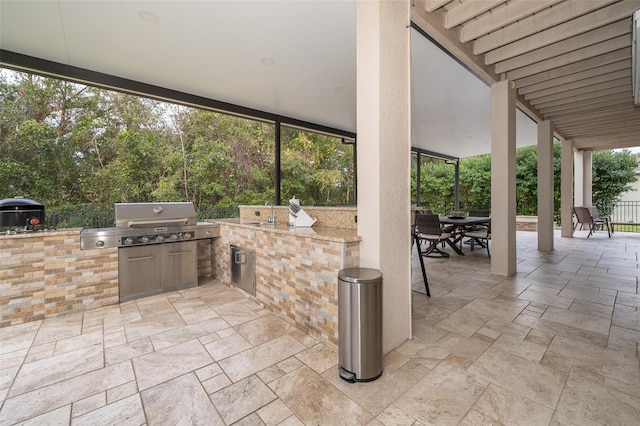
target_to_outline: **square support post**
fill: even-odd
[[[516,205],[516,161],[515,150],[516,128],[515,84],[507,79],[493,84],[491,88],[491,201],[492,227],[492,243],[491,273],[504,276],[509,276],[516,273],[516,229],[515,225]]]
[[[398,347],[411,336],[411,251],[410,166],[411,162],[410,57],[410,2],[400,1],[356,1],[357,142],[358,146],[357,171],[357,191],[358,195],[357,216],[358,233],[362,238],[360,245],[360,266],[378,269],[383,273],[383,349],[384,354]]]
[[[538,250],[549,252],[553,250],[554,246],[554,168],[553,129],[551,121],[547,120],[538,124],[537,130],[538,142],[537,146],[538,150],[538,220],[537,224],[538,240]]]

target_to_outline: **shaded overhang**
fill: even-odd
[[[356,135],[356,1],[34,1],[0,0],[0,66],[59,76],[143,94],[270,121],[281,120],[297,126],[348,137]],[[563,0],[503,1],[417,0],[412,2],[412,115],[412,145],[417,148],[462,157],[490,152],[489,85],[506,77],[514,81],[518,90],[517,146],[536,144],[534,120],[552,119],[557,137],[571,139],[577,149],[606,149],[640,146],[640,110],[633,103],[631,76],[631,14],[640,7],[640,0]]]

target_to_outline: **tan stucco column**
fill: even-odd
[[[537,225],[538,239],[538,250],[545,251],[552,251],[554,247],[554,170],[553,127],[551,121],[548,120],[538,123],[537,129],[538,145],[537,143],[538,153],[538,221]]]
[[[565,140],[561,142],[561,237],[571,238],[573,233],[573,208],[574,204],[573,197],[573,146],[571,140]]]
[[[588,206],[593,205],[592,192],[593,180],[592,157],[592,150],[584,150],[582,159],[583,181],[582,191],[583,197],[583,205]]]
[[[491,273],[504,276],[514,275],[516,271],[516,228],[515,224],[516,206],[516,157],[515,153],[516,127],[515,85],[507,79],[493,84],[491,88],[491,210],[492,219]]]
[[[584,178],[583,159],[583,155],[584,151],[575,151],[573,157],[573,170],[574,168],[573,177],[574,186],[573,197],[575,206],[585,206],[583,189],[584,187]]]
[[[410,228],[410,147],[410,44],[409,19],[410,5],[408,1],[357,1],[356,5],[357,27],[357,109],[358,233],[362,238],[360,246],[360,266],[380,269],[383,274],[383,349],[386,353],[396,348],[411,336],[411,251]]]

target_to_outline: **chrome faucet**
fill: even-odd
[[[271,210],[271,214],[268,219],[267,223],[270,224],[275,225],[276,222],[274,214],[274,207],[272,203],[270,206]],[[267,202],[265,202],[265,207],[267,204]]]

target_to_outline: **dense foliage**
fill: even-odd
[[[610,214],[619,196],[632,188],[630,184],[636,181],[635,170],[637,166],[636,156],[628,150],[620,151],[597,151],[593,153],[592,161],[593,177],[593,203],[605,214]],[[446,213],[453,210],[454,188],[454,166],[434,158],[422,157],[421,170],[422,177],[421,196],[421,204],[426,208],[430,208],[439,213]],[[491,167],[491,158],[489,154],[460,160],[460,208],[463,212],[472,209],[490,209]],[[518,215],[537,215],[537,146],[529,146],[516,150],[516,194]],[[557,218],[560,214],[560,143],[554,143],[554,211]],[[412,177],[412,199],[416,200],[416,175],[414,166]]]
[[[0,70],[0,198],[22,196],[42,202],[49,208],[63,209],[74,207],[111,208],[114,202],[191,201],[198,207],[273,203],[275,196],[275,125],[163,102],[29,74]],[[283,201],[295,196],[305,204],[353,204],[353,148],[336,138],[289,128],[282,128],[281,193]]]
[[[177,105],[39,76],[0,69],[0,198],[23,196],[37,200],[54,209],[111,209],[114,202],[191,201],[198,207],[272,203],[275,197],[275,126],[271,124]],[[336,138],[284,127],[281,139],[280,192],[284,204],[293,196],[307,205],[331,205],[354,204],[353,148]],[[609,212],[618,197],[635,179],[636,158],[629,151],[593,153],[593,200],[605,213]],[[441,213],[453,210],[455,165],[421,155],[421,205]],[[490,209],[491,163],[490,154],[460,160],[460,209]],[[535,215],[537,210],[537,147],[517,149],[517,215]],[[560,145],[554,145],[555,164],[555,210],[559,215],[560,195]],[[416,200],[417,184],[415,163],[412,172],[412,199]]]

